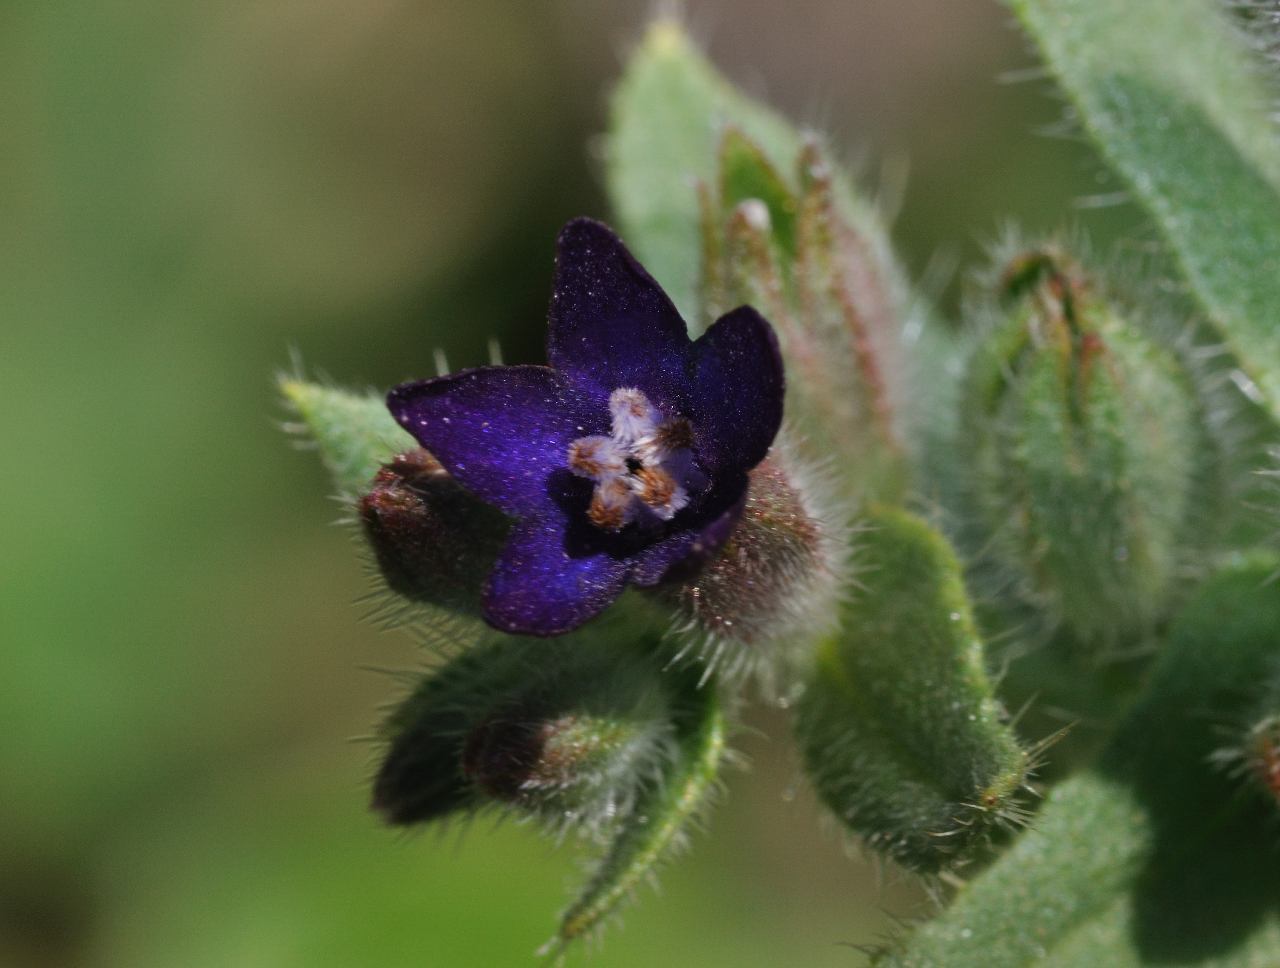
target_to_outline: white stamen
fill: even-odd
[[[626,468],[626,454],[612,438],[598,435],[593,435],[580,438],[572,442],[569,448],[568,463],[570,470],[575,474],[602,483],[623,474]]]
[[[610,395],[609,406],[612,419],[612,436],[620,445],[629,449],[639,440],[651,434],[655,430],[657,413],[655,409],[643,392],[635,388],[618,388]]]
[[[640,389],[623,387],[612,392],[609,402],[612,424],[612,436],[590,435],[573,440],[567,451],[568,468],[575,474],[596,482],[587,517],[603,530],[615,531],[638,519],[668,521],[690,502],[690,489],[701,489],[707,480],[694,463],[692,449],[693,434],[689,422],[680,417],[663,420],[663,415]]]
[[[588,513],[590,520],[600,528],[611,531],[619,530],[635,518],[635,504],[631,490],[623,477],[614,477],[598,484],[594,491]]]

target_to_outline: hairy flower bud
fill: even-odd
[[[771,674],[804,651],[812,636],[828,627],[845,570],[846,550],[842,522],[834,521],[796,468],[798,463],[785,451],[776,453],[752,470],[744,509],[725,546],[690,578],[658,588],[658,596],[675,607],[682,629],[707,641],[706,651],[731,674],[740,667]]]
[[[381,572],[391,590],[412,600],[438,605],[469,614],[479,614],[483,584],[505,540],[508,527],[505,517],[460,486],[426,450],[416,449],[399,455],[382,467],[374,478],[371,490],[358,500],[358,514]]]
[[[627,637],[617,628],[601,636],[591,629],[548,641],[507,637],[469,649],[426,677],[383,726],[387,749],[374,781],[373,806],[392,825],[408,825],[490,807],[540,820],[555,833],[573,830],[605,845],[603,854],[581,892],[565,913],[551,948],[557,948],[593,929],[682,841],[688,822],[703,808],[715,786],[724,752],[725,724],[715,684],[697,663],[673,664],[654,636]]]
[[[881,240],[850,215],[854,205],[816,144],[808,143],[795,160],[794,184],[789,184],[756,144],[739,129],[727,129],[720,144],[717,184],[701,188],[702,298],[706,315],[744,303],[758,306],[775,324],[788,366],[787,413],[800,434],[798,445],[809,458],[841,457],[837,483],[851,495],[895,498],[904,486],[903,424],[910,400],[904,343],[908,323],[898,284]]]
[[[457,809],[490,804],[541,817],[553,825],[574,824],[597,830],[631,807],[642,789],[672,757],[672,686],[680,677],[663,673],[661,657],[638,646],[569,638],[542,643],[516,638],[471,649],[429,676],[392,716],[383,730],[390,744],[375,784],[374,804],[393,824],[414,823]]]
[[[497,709],[466,733],[460,760],[464,776],[485,796],[542,817],[554,824],[584,820],[594,824],[604,823],[631,808],[641,783],[646,782],[657,767],[669,729],[669,710],[653,682],[640,678],[636,694],[627,697],[620,710],[560,709],[526,698]]]
[[[920,519],[898,510],[872,509],[855,558],[859,585],[843,608],[841,630],[824,641],[796,712],[795,726],[808,773],[822,802],[871,846],[911,869],[927,872],[954,865],[984,842],[994,826],[1021,818],[1017,797],[1032,765],[1032,755],[1020,747],[1004,719],[984,667],[984,649],[974,625],[956,557],[944,539]]]
[[[1280,713],[1264,717],[1251,728],[1247,740],[1248,760],[1252,781],[1280,808]]]
[[[1166,609],[1185,553],[1204,439],[1195,387],[1178,359],[1107,301],[1081,267],[1053,246],[1027,251],[1008,262],[999,282],[1003,318],[969,363],[963,420],[954,446],[962,454],[981,533],[994,536],[988,547],[1024,601],[1046,610],[1053,622],[1068,625],[1081,640],[1100,644],[1131,643],[1151,631]]]

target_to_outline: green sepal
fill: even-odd
[[[721,147],[717,195],[703,191],[701,213],[703,244],[702,297],[708,319],[742,303],[756,306],[772,321],[788,367],[787,422],[797,431],[795,450],[813,462],[833,461],[842,498],[896,501],[903,497],[907,476],[905,437],[906,414],[912,410],[911,357],[902,340],[907,318],[893,298],[892,272],[876,258],[876,245],[847,217],[839,202],[836,169],[816,142],[806,142],[793,162],[794,191],[756,143],[736,128],[727,129]]]
[[[1032,764],[1030,754],[1019,745],[1001,711],[985,668],[983,644],[975,627],[959,563],[947,542],[923,520],[899,510],[875,509],[868,514],[855,555],[857,583],[842,611],[840,631],[821,645],[805,693],[796,708],[795,726],[809,776],[821,800],[870,846],[914,870],[930,872],[962,862],[987,840],[994,828],[1021,817],[1018,796]]]
[[[1171,964],[1263,966],[1280,963],[1280,855],[1265,801],[1245,794],[1214,760],[1224,725],[1236,721],[1280,660],[1280,588],[1273,584],[1274,560],[1240,565],[1211,580],[1179,614],[1143,695],[1096,767],[1053,788],[1029,831],[989,869],[961,890],[952,905],[937,919],[921,927],[901,951],[887,953],[879,963],[900,968],[1035,966],[1117,966]]]
[[[770,158],[793,159],[800,147],[800,138],[780,116],[741,95],[708,63],[675,20],[655,20],[633,54],[612,99],[606,173],[610,202],[623,234],[639,259],[662,285],[688,321],[700,320],[697,292],[701,249],[698,225],[697,183],[714,184],[719,143],[725,127],[732,125],[762,147]]]
[[[720,201],[726,215],[743,202],[754,200],[763,204],[768,212],[772,238],[779,248],[782,265],[788,270],[796,257],[796,223],[799,204],[794,193],[758,145],[737,127],[728,127],[722,136],[719,152],[719,179]]]
[[[683,845],[690,827],[707,807],[716,789],[726,750],[726,717],[714,680],[707,680],[695,665],[681,670],[670,670],[673,755],[635,803],[632,812],[619,824],[617,833],[582,892],[562,916],[558,935],[543,949],[554,957],[573,941],[594,932],[651,875],[655,867]]]

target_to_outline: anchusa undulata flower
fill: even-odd
[[[741,511],[749,471],[764,458],[782,422],[783,366],[771,326],[753,309],[743,306],[727,314],[694,342],[672,302],[608,227],[581,218],[568,224],[559,240],[547,349],[550,366],[487,367],[399,386],[387,398],[392,415],[462,486],[514,518],[511,536],[491,571],[484,593],[484,618],[501,631],[550,636],[576,628],[614,601],[627,583],[653,587],[686,559],[708,557],[725,541]]]
[[[544,365],[486,366],[396,386],[385,399],[287,379],[282,389],[318,445],[369,551],[386,610],[446,648],[383,724],[372,806],[391,826],[408,827],[491,811],[583,839],[597,855],[591,875],[563,914],[550,953],[599,927],[679,844],[718,790],[732,728],[753,686],[789,713],[804,772],[822,805],[860,842],[941,888],[973,874],[938,920],[875,955],[880,965],[1280,964],[1276,808],[1280,771],[1280,591],[1274,505],[1276,344],[1243,337],[1275,331],[1276,163],[1233,183],[1231,171],[1266,154],[1265,119],[1218,128],[1209,115],[1226,105],[1266,105],[1260,91],[1235,98],[1217,82],[1192,106],[1195,64],[1161,74],[1166,48],[1146,35],[1193,20],[1185,3],[1169,17],[1155,0],[1119,4],[1018,0],[1019,11],[1071,7],[1071,15],[1027,14],[1109,44],[1132,30],[1141,57],[1103,60],[1103,95],[1075,98],[1082,112],[1130,111],[1097,128],[1151,151],[1187,127],[1197,151],[1132,181],[1142,196],[1185,178],[1215,211],[1199,221],[1156,205],[1172,232],[1214,238],[1228,225],[1232,246],[1208,259],[1179,250],[1202,315],[1146,267],[1092,267],[1074,242],[1007,244],[964,326],[941,326],[894,261],[877,208],[857,192],[820,138],[798,132],[716,76],[674,23],[658,23],[638,49],[614,98],[603,164],[620,234],[589,218],[569,222],[557,245]],[[1244,211],[1227,204],[1231,184],[1258,194]],[[1085,41],[1066,46],[1073,71],[1089,63]],[[1204,64],[1236,63],[1220,49]]]

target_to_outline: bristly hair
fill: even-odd
[[[768,699],[792,698],[816,640],[832,630],[851,577],[852,556],[850,514],[841,504],[830,471],[800,457],[791,427],[783,427],[768,458],[769,472],[780,474],[810,532],[802,553],[770,556],[759,571],[737,575],[745,587],[733,590],[750,599],[757,609],[737,609],[732,616],[720,616],[707,609],[700,582],[708,581],[708,568],[714,578],[715,562],[665,598],[675,604],[675,614],[667,631],[677,662],[692,658],[705,666],[707,676],[714,674],[732,685],[752,676]],[[729,556],[739,555],[739,542],[750,540],[751,531],[740,531],[720,553]],[[752,519],[752,494],[749,490],[747,508],[738,529],[768,526]]]

